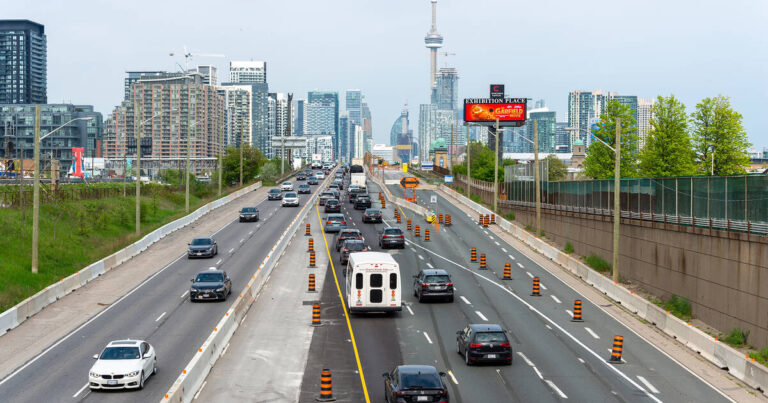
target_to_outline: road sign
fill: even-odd
[[[431,162],[423,162],[421,165],[421,170],[433,170],[433,163]]]
[[[490,87],[490,98],[495,99],[503,99],[504,97],[504,92],[505,86],[502,84],[491,84]]]
[[[430,198],[430,203],[434,204],[437,203],[437,199],[436,195],[431,195]]]
[[[453,179],[452,175],[445,175],[444,178],[444,182],[447,183],[453,183]]]
[[[408,171],[408,165],[407,163],[403,163],[402,166],[402,172],[407,173]]]

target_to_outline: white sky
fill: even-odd
[[[372,112],[375,143],[388,143],[390,127],[407,101],[413,130],[417,132],[418,104],[428,102],[428,53],[422,41],[430,26],[430,4],[428,0],[218,1],[176,1],[38,0],[3,2],[2,18],[31,20],[44,24],[48,40],[48,102],[69,102],[95,105],[106,117],[122,97],[125,70],[171,70],[184,63],[182,45],[201,53],[221,53],[225,59],[198,59],[197,63],[218,65],[220,81],[227,81],[229,60],[267,60],[270,91],[293,92],[300,99],[311,89],[343,91],[348,88],[362,88]],[[640,2],[596,0],[569,1],[441,0],[438,5],[438,30],[445,38],[443,51],[457,53],[438,62],[458,68],[460,97],[487,97],[489,83],[506,83],[508,96],[544,99],[560,121],[567,120],[567,93],[573,89],[601,89],[645,97],[675,94],[691,111],[702,98],[719,94],[730,96],[733,105],[742,115],[750,139],[758,149],[768,145],[768,2],[763,0],[699,1],[648,0]]]

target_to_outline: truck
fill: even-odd
[[[354,164],[356,159],[353,159],[353,165],[350,166],[350,185],[356,185],[364,189],[366,188],[366,178],[364,170],[362,165]]]
[[[311,165],[312,169],[321,169],[322,167],[322,155],[320,154],[313,154],[312,156],[312,160]]]

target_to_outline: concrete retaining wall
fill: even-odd
[[[167,235],[195,221],[209,212],[261,187],[261,181],[205,205],[186,216],[165,225],[146,235],[141,239],[123,249],[108,256],[47,287],[8,310],[0,314],[0,336],[21,324],[30,317],[39,312],[47,306],[79,288],[108,271],[118,266],[147,249],[147,248]]]
[[[738,351],[672,315],[650,302],[599,273],[561,251],[549,245],[523,229],[501,217],[497,216],[497,222],[500,227],[533,249],[554,261],[576,275],[608,297],[698,353],[703,357],[720,368],[727,369],[730,374],[768,396],[768,368],[746,357]],[[448,187],[441,185],[439,190],[459,201],[478,213],[491,214],[490,210],[474,202]]]
[[[316,191],[288,226],[260,264],[244,290],[217,324],[209,336],[161,400],[161,402],[191,402],[209,373],[222,353],[223,348],[230,340],[244,319],[246,314],[269,277],[279,258],[285,250],[291,238],[301,226],[302,222],[312,208],[320,192]],[[328,175],[319,188],[326,186],[331,181],[332,175]]]

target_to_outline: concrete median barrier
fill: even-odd
[[[153,244],[171,233],[192,223],[213,209],[210,203],[196,210],[191,214],[176,220],[148,234],[136,242],[113,254],[92,264],[81,270],[49,286],[11,308],[7,312],[16,312],[7,314],[7,318],[16,317],[12,320],[6,318],[5,311],[0,318],[0,336],[19,325],[29,318],[60,298],[83,286],[95,278],[141,253]],[[219,200],[219,207],[228,203],[242,195],[260,188],[262,182],[258,182]]]
[[[641,318],[649,322],[690,349],[696,352],[719,368],[727,369],[730,374],[768,396],[768,368],[754,361],[731,347],[663,310],[658,306],[593,270],[580,261],[551,246],[521,228],[502,218],[496,217],[499,227],[533,249],[579,277],[587,283]],[[438,190],[444,194],[455,199],[479,214],[489,214],[493,212],[444,185],[439,185]]]

